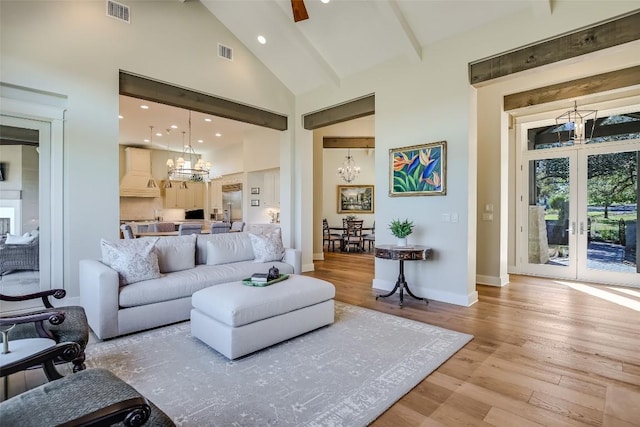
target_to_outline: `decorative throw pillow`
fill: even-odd
[[[107,265],[118,272],[121,286],[145,280],[157,278],[161,277],[158,262],[158,258],[154,249],[158,238],[152,239],[128,239],[115,242],[111,242],[101,239],[102,261]]]
[[[21,236],[9,234],[8,233],[5,242],[5,244],[10,244],[23,245],[28,244],[35,240],[35,236],[31,236],[29,233],[25,233],[25,235]]]
[[[283,259],[285,250],[283,244],[280,229],[277,229],[267,234],[257,234],[249,233],[255,257],[255,262],[261,262],[280,261]]]

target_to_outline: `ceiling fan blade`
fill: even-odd
[[[292,8],[295,23],[296,22],[304,20],[305,20],[309,18],[304,2],[304,0],[291,0]]]

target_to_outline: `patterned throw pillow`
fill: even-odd
[[[145,280],[162,277],[159,268],[157,253],[154,248],[158,238],[154,239],[127,239],[116,242],[110,242],[101,238],[102,262],[118,272],[121,286]]]
[[[270,233],[262,235],[258,234],[249,233],[255,257],[255,262],[261,262],[280,261],[283,259],[285,250],[283,244],[280,229],[276,229]]]

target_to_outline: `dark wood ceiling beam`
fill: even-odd
[[[331,107],[312,113],[307,114],[303,116],[303,127],[308,130],[312,130],[323,127],[342,122],[370,115],[375,114],[375,95],[371,94],[336,106]]]
[[[210,95],[140,76],[121,70],[119,79],[120,83],[120,94],[177,107],[260,126],[283,131],[288,129],[288,121],[286,116]]]
[[[490,58],[474,62],[469,64],[469,78],[472,85],[478,84],[504,76],[594,52],[640,39],[640,11],[582,30],[568,34],[546,41],[541,42]]]
[[[511,111],[520,108],[532,106],[565,99],[573,99],[587,95],[636,85],[640,85],[640,66],[636,66],[624,69],[592,76],[580,79],[508,95],[504,97],[504,111]]]
[[[343,149],[348,148],[375,148],[375,137],[323,137],[323,148],[339,148]]]

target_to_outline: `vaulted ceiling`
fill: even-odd
[[[363,70],[400,57],[410,61],[423,61],[423,48],[439,40],[463,33],[509,15],[530,10],[536,13],[550,13],[551,0],[525,0],[517,1],[495,0],[331,0],[327,3],[317,0],[303,0],[310,18],[294,23],[291,0],[199,0],[219,20],[295,94],[301,94],[327,84],[340,85],[341,80]],[[259,35],[266,37],[266,44],[261,44],[256,40]]]
[[[423,56],[423,48],[437,41],[463,33],[509,15],[530,11],[537,14],[550,14],[552,0],[330,0],[327,4],[320,0],[303,0],[310,18],[294,23],[291,0],[201,0],[199,1],[295,94],[301,94],[327,84],[339,86],[342,80],[356,73],[388,61],[399,59],[415,62],[426,60]],[[152,146],[142,141],[151,137],[150,125],[154,125],[153,148],[181,150],[183,131],[187,128],[188,114],[186,110],[150,102],[151,110],[141,110],[139,100],[121,95],[120,143],[128,145]],[[253,125],[215,117],[213,122],[204,122],[205,115],[194,113],[192,119],[194,148],[199,151],[206,151],[238,142],[245,130]],[[166,132],[171,124],[179,124],[179,130]],[[260,34],[266,38],[266,44],[260,44],[257,39]],[[221,133],[222,137],[211,137],[215,132]],[[204,138],[203,146],[195,142]]]

